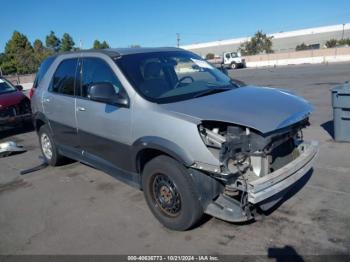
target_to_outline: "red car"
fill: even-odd
[[[6,129],[7,127],[15,125],[15,124],[22,123],[26,121],[30,121],[32,116],[31,111],[30,100],[24,95],[22,91],[23,87],[19,85],[15,86],[10,82],[4,78],[0,77],[0,130]]]

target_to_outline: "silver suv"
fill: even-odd
[[[43,155],[51,166],[59,165],[67,157],[90,165],[142,190],[148,205],[155,217],[166,227],[176,230],[185,230],[195,226],[204,213],[232,222],[240,222],[254,219],[256,207],[266,210],[272,206],[301,178],[307,174],[317,153],[317,143],[303,141],[302,131],[308,124],[308,118],[312,108],[308,102],[284,90],[252,86],[241,87],[226,75],[193,53],[175,48],[136,48],[126,49],[91,50],[73,53],[59,54],[44,61],[37,75],[32,93],[32,105],[35,125]]]

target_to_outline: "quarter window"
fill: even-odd
[[[81,90],[81,94],[84,98],[88,96],[88,88],[92,85],[96,83],[110,83],[114,86],[116,93],[119,93],[121,89],[121,84],[120,82],[110,67],[106,62],[101,59],[97,58],[84,58],[82,64],[82,73]]]
[[[70,95],[74,96],[75,82],[75,78],[77,67],[77,65],[78,59],[74,58],[76,59],[68,59],[63,61],[58,67],[54,75],[52,84],[51,89],[52,92],[68,95]]]
[[[55,57],[50,57],[45,60],[44,60],[42,64],[41,64],[35,79],[33,86],[33,88],[37,88],[37,87],[44,76],[55,59]]]

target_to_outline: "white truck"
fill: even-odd
[[[224,52],[222,56],[217,56],[213,59],[208,59],[208,62],[213,63],[211,64],[223,66],[227,68],[235,69],[238,68],[242,68],[246,67],[245,59],[242,58],[239,52]]]

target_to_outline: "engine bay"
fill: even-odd
[[[303,141],[302,129],[309,125],[308,118],[288,127],[266,134],[262,134],[255,130],[245,127],[234,125],[227,123],[212,121],[204,121],[199,127],[200,134],[205,144],[212,153],[220,162],[220,174],[226,174],[231,179],[235,180],[239,177],[246,174],[246,178],[250,180],[256,178],[262,177],[278,169],[292,161],[298,156],[297,149],[298,145]]]

